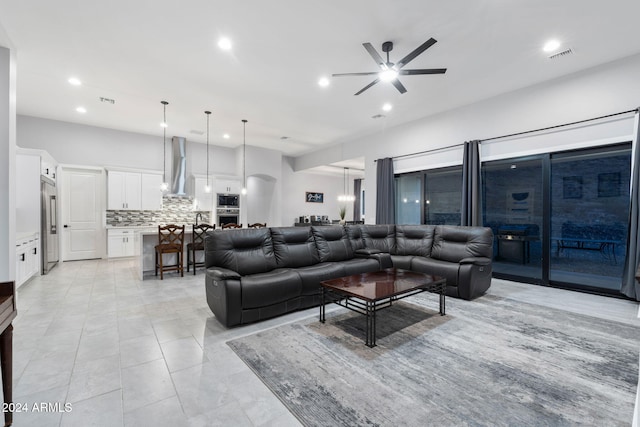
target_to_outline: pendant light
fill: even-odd
[[[205,193],[210,193],[211,191],[210,181],[209,176],[209,120],[211,112],[209,111],[205,111],[206,116],[207,120],[207,125],[206,130],[207,134],[206,139],[207,146],[206,157],[207,155],[206,164],[206,183],[204,189]]]
[[[166,117],[166,107],[169,103],[166,101],[160,101],[163,106],[163,121],[161,125],[163,128],[163,181],[160,187],[160,191],[164,192],[168,190],[168,185],[166,177],[166,130],[167,126]]]
[[[243,186],[241,190],[241,195],[246,195],[247,193],[246,182],[246,125],[247,121],[246,119],[242,119],[243,125]]]
[[[355,196],[351,194],[349,194],[349,168],[344,166],[343,171],[343,194],[338,196],[338,201],[345,202],[355,201]]]

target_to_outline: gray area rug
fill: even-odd
[[[371,349],[364,345],[364,316],[342,309],[328,314],[325,325],[312,318],[227,342],[230,346],[305,426],[368,425],[403,426],[628,426],[632,423],[638,374],[640,332],[633,326],[487,295],[471,302],[447,298],[447,316],[438,315],[435,295],[419,294],[378,313],[377,347]]]

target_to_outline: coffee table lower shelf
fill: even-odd
[[[327,303],[334,303],[353,311],[366,316],[366,331],[365,344],[369,347],[376,347],[376,312],[393,305],[393,302],[427,291],[439,295],[439,314],[443,316],[446,314],[445,309],[446,279],[437,276],[423,275],[430,278],[423,283],[416,283],[408,289],[404,289],[399,293],[395,293],[391,290],[373,298],[369,298],[359,295],[354,295],[347,286],[344,291],[336,289],[336,281],[345,280],[353,281],[356,277],[361,283],[357,286],[375,285],[375,281],[371,283],[369,276],[377,273],[366,273],[362,275],[356,275],[324,282],[321,282],[322,288],[319,322],[325,323],[325,307]],[[399,271],[403,273],[420,274],[393,269],[387,269],[382,272],[395,273]]]

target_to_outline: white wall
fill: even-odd
[[[163,171],[163,141],[161,136],[155,136],[84,125],[20,115],[17,120],[17,138],[19,147],[45,150],[61,164],[67,164],[102,167],[109,166]],[[235,151],[230,148],[210,145],[210,174],[235,175]],[[187,136],[187,174],[206,174],[206,144],[192,142]],[[171,135],[167,134],[167,174],[171,166]]]
[[[2,27],[0,27],[0,281],[15,281],[15,239],[16,235],[15,214],[15,179],[16,125],[16,53]]]
[[[293,169],[299,171],[308,168],[365,155],[366,222],[375,222],[376,158],[393,157],[461,143],[469,140],[482,139],[572,122],[637,108],[640,102],[640,54],[544,83],[494,97],[480,102],[389,129],[383,132],[355,139],[342,144],[296,158]],[[483,144],[482,159],[514,157],[541,150],[569,148],[590,144],[594,141],[610,143],[620,140],[629,140],[632,133],[632,116],[607,122],[603,127],[590,125],[580,127],[576,132],[549,132],[541,136],[519,138]],[[461,164],[461,148],[456,148],[428,156],[398,160],[394,165],[398,171],[421,170],[443,165]]]
[[[282,219],[283,225],[292,225],[299,216],[310,215],[327,215],[330,220],[338,220],[341,203],[336,199],[343,191],[344,184],[342,176],[328,175],[302,171],[294,172],[293,167],[294,159],[285,157],[282,163],[282,171],[283,181],[282,190],[285,195],[282,208],[283,212]],[[319,192],[324,193],[324,203],[306,203],[305,192]],[[350,221],[353,217],[353,208],[350,202],[347,207],[346,219]]]

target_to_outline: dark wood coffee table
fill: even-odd
[[[370,347],[376,346],[376,312],[384,308],[390,307],[393,302],[425,291],[439,294],[439,315],[445,315],[446,278],[394,268],[389,268],[382,271],[352,275],[321,282],[322,294],[320,309],[320,322],[325,323],[325,305],[332,302],[366,316],[366,345]]]

